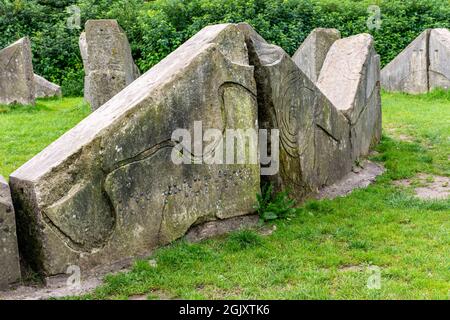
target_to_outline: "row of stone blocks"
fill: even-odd
[[[0,104],[23,104],[34,105],[36,98],[43,98],[48,97],[61,96],[61,88],[55,84],[48,81],[42,77],[33,73],[31,45],[28,36],[17,41],[4,49],[0,50]]]
[[[180,238],[193,226],[206,222],[246,215],[254,212],[255,196],[260,190],[261,183],[270,180],[279,189],[291,189],[291,196],[301,201],[322,187],[338,180],[348,173],[357,159],[366,156],[381,137],[380,66],[371,35],[363,34],[342,39],[334,35],[325,47],[320,41],[310,40],[338,31],[318,29],[307,39],[298,53],[302,58],[294,60],[279,47],[268,43],[247,24],[220,24],[206,27],[146,73],[128,86],[10,176],[10,184],[16,215],[20,253],[24,261],[42,275],[49,276],[64,273],[69,265],[78,265],[82,270],[148,254],[151,250]],[[278,129],[280,138],[279,170],[271,176],[261,176],[260,164],[175,164],[171,157],[174,146],[172,135],[175,129],[184,128],[195,135],[195,121],[202,121],[203,128],[214,128],[222,132],[228,129]]]

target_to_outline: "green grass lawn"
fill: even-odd
[[[48,145],[79,122],[89,114],[90,110],[89,106],[83,102],[83,98],[66,98],[62,99],[38,99],[35,107],[29,106],[14,106],[12,107],[0,106],[0,175],[7,177],[16,169],[42,150]]]
[[[93,293],[79,298],[84,299],[125,299],[139,294],[152,299],[164,297],[190,299],[372,299],[450,299],[450,200],[426,201],[416,199],[411,189],[394,186],[394,180],[414,177],[418,172],[450,176],[450,95],[441,92],[420,96],[411,96],[400,94],[383,94],[384,137],[373,159],[384,163],[387,170],[375,183],[366,189],[354,191],[350,196],[333,200],[309,201],[298,208],[292,218],[265,225],[271,228],[276,225],[276,229],[270,236],[262,236],[256,231],[242,231],[196,244],[179,241],[170,246],[158,250],[147,260],[138,260],[130,272],[107,276],[104,284]],[[0,173],[7,175],[22,163],[88,114],[88,108],[78,99],[64,99],[59,101],[40,101],[36,110],[17,108],[0,113]],[[380,271],[380,287],[369,289],[367,285],[369,279],[377,279],[374,269]]]

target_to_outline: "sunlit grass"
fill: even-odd
[[[43,99],[37,100],[36,106],[0,106],[0,175],[7,177],[15,170],[38,153],[89,114],[90,110],[89,106],[83,102],[83,98],[65,98],[61,99]]]

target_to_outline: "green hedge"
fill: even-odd
[[[317,27],[331,27],[339,29],[344,36],[365,32],[371,33],[376,41],[376,49],[381,56],[383,65],[390,61],[424,29],[434,27],[450,27],[450,0],[400,0],[378,1],[320,0],[158,0],[154,1],[134,0],[0,0],[0,48],[28,34],[32,41],[35,71],[52,81],[61,84],[65,95],[82,95],[83,77],[82,63],[78,46],[79,29],[70,30],[66,26],[66,20],[70,15],[66,10],[67,6],[74,5],[80,6],[82,26],[87,19],[102,18],[116,18],[128,35],[136,62],[142,71],[146,71],[207,24],[230,22],[248,22],[267,40],[284,48],[291,55],[311,30]],[[382,15],[382,24],[379,30],[369,31],[366,23],[369,16],[368,7],[373,4],[380,6]]]

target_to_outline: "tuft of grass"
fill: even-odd
[[[244,230],[232,233],[231,233],[228,239],[226,246],[231,250],[242,250],[246,249],[253,248],[262,244],[262,240],[261,236],[252,230]]]
[[[315,200],[310,200],[306,202],[306,203],[301,209],[308,212],[308,213],[325,214],[331,214],[335,212],[335,210],[333,206],[332,201],[328,200],[323,200],[319,201]]]

